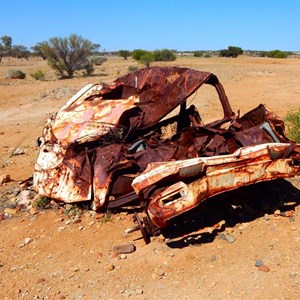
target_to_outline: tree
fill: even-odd
[[[5,35],[0,38],[1,42],[0,43],[0,62],[1,62],[4,55],[6,55],[11,48],[12,46],[12,38],[9,36]]]
[[[82,70],[90,70],[92,66],[90,60],[89,62],[89,57],[96,52],[99,45],[95,44],[88,40],[82,37],[75,34],[71,34],[68,38],[56,37],[49,39],[45,48],[45,54],[47,58],[49,66],[58,72],[64,78],[66,73],[69,78],[73,77],[75,71]]]
[[[154,55],[150,52],[145,50],[139,49],[137,49],[133,51],[131,56],[132,56],[133,60],[134,59],[138,62],[147,66],[148,67],[149,67],[151,62],[155,61]]]
[[[47,58],[46,54],[48,47],[48,43],[46,42],[40,42],[35,45],[36,46],[31,47],[31,48],[33,51],[35,55],[42,57],[43,60],[46,60]]]
[[[143,64],[147,67],[149,67],[151,62],[155,61],[155,59],[152,53],[148,52],[148,53],[143,54],[140,58],[139,62]]]
[[[167,49],[164,49],[160,50],[156,50],[153,52],[154,60],[157,61],[172,61],[176,60],[176,56],[172,50]]]
[[[121,57],[125,58],[124,59],[124,60],[128,60],[127,59],[131,54],[129,50],[119,50],[118,52],[118,56]]]
[[[22,58],[24,58],[28,60],[28,58],[30,54],[30,52],[27,47],[20,45],[14,45],[9,51],[11,56],[19,59]]]
[[[224,57],[231,57],[235,58],[239,55],[244,53],[243,52],[242,48],[234,46],[229,46],[228,49],[224,49],[220,50],[219,56]]]
[[[132,53],[132,55],[131,55],[134,60],[139,61],[141,57],[142,56],[150,52],[148,52],[148,51],[140,49],[135,49]]]

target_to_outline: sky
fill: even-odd
[[[227,49],[228,45],[240,47],[244,50],[265,50],[300,51],[300,0],[150,0],[0,0],[0,37],[4,35],[12,36],[12,45],[23,45],[29,48],[39,42],[46,41],[53,37],[67,37],[71,34],[78,34],[96,44],[101,44],[101,51],[109,51],[143,49],[147,50],[166,49],[175,49],[179,51],[210,50]]]

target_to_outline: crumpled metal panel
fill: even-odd
[[[92,188],[94,189],[95,201],[93,207],[97,209],[104,205],[111,180],[111,176],[104,167],[110,155],[113,151],[102,150],[104,146],[109,145],[120,144],[129,130],[147,127],[157,122],[184,100],[207,80],[218,81],[214,74],[206,72],[201,72],[184,68],[161,68],[157,67],[144,69],[121,77],[111,84],[90,84],[83,88],[75,95],[53,116],[48,121],[43,132],[43,136],[39,139],[40,151],[35,167],[34,180],[34,185],[40,194],[69,203],[90,200]],[[84,145],[92,142],[98,142],[96,166],[93,173],[90,169],[94,163],[93,150],[89,145],[85,161],[90,161],[80,170],[75,169],[80,172],[80,177],[74,170],[74,165],[83,158],[76,157],[78,143]],[[81,176],[89,179],[78,187]],[[72,148],[72,157],[68,157],[67,150]],[[103,167],[99,167],[100,160]],[[119,153],[114,153],[117,158]],[[141,163],[145,160],[140,159]]]
[[[282,143],[270,143],[265,144],[241,148],[229,155],[202,158],[196,158],[188,160],[172,162],[150,164],[143,174],[134,179],[132,185],[137,194],[141,195],[144,189],[156,184],[165,185],[161,192],[154,195],[150,202],[147,209],[149,217],[154,224],[160,228],[167,226],[169,220],[195,207],[201,202],[212,196],[232,190],[243,186],[252,184],[263,181],[280,178],[292,177],[300,173],[300,144],[293,149],[294,153],[287,158],[284,157],[285,151],[290,148],[290,144]],[[176,183],[172,182],[172,178],[176,177]],[[189,179],[193,179],[191,183]]]

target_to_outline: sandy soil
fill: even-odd
[[[32,175],[37,153],[36,142],[48,117],[59,109],[75,92],[88,83],[101,82],[110,82],[117,77],[126,73],[129,65],[137,65],[133,60],[109,57],[107,62],[97,68],[94,77],[78,77],[59,81],[43,60],[34,59],[27,61],[3,59],[0,65],[0,175],[9,174],[14,181],[0,186],[0,299],[300,299],[300,207],[299,178],[269,182],[230,193],[226,200],[214,199],[175,224],[160,236],[152,239],[151,244],[145,245],[138,231],[128,235],[124,231],[133,225],[131,213],[125,212],[109,215],[97,215],[91,211],[85,210],[75,213],[79,216],[74,219],[66,207],[53,205],[48,209],[31,212],[13,208],[10,214],[3,213],[14,200],[19,190],[19,183]],[[239,111],[243,114],[263,102],[284,119],[286,113],[300,108],[300,59],[286,59],[252,58],[243,56],[236,59],[216,58],[179,58],[174,63],[163,63],[213,72],[222,82],[234,111]],[[215,94],[209,89],[194,95],[189,102],[195,104],[205,121],[217,118],[221,113]],[[21,69],[27,73],[26,80],[14,80],[4,79],[8,69]],[[136,251],[130,254],[116,255],[113,250],[114,246],[131,243],[136,246]],[[47,73],[47,81],[35,81],[28,74],[39,69]],[[11,156],[15,148],[23,148],[25,155]]]

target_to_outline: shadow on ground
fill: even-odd
[[[240,223],[248,222],[267,215],[265,214],[273,214],[276,210],[280,210],[281,214],[294,210],[300,203],[300,184],[299,179],[291,180],[278,179],[273,181],[258,183],[254,185],[244,187],[212,198],[201,204],[193,210],[182,215],[172,222],[169,227],[163,230],[163,235],[168,238],[167,245],[172,248],[182,248],[191,245],[207,243],[212,243],[217,236],[224,237],[222,233],[226,227],[232,227]],[[203,232],[195,234],[195,232],[207,227],[216,228],[209,232]],[[222,221],[223,225],[219,227],[213,227]]]

